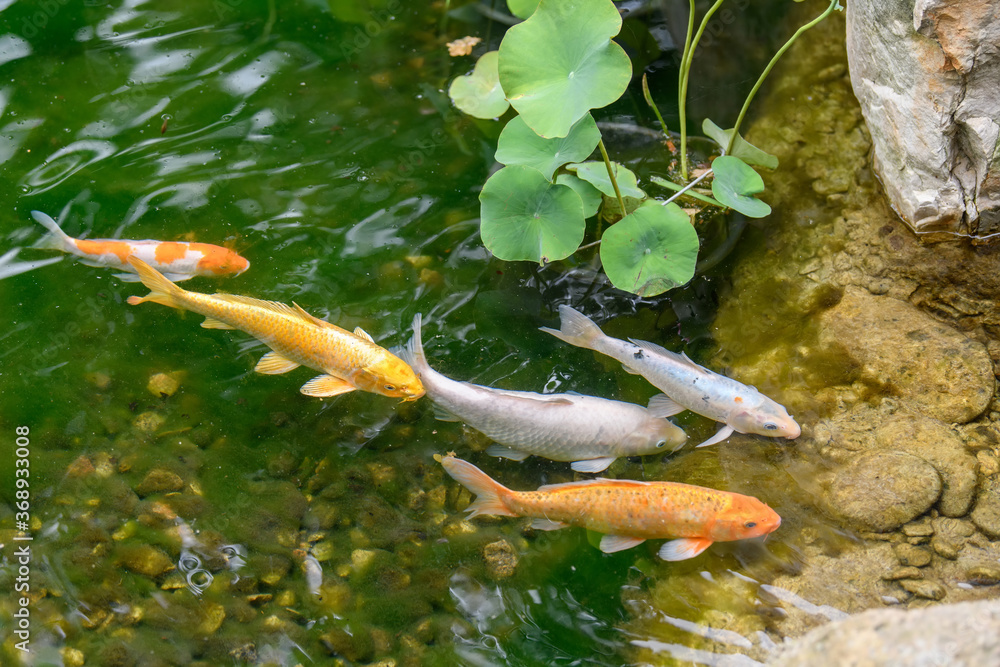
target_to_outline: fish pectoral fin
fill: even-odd
[[[617,457],[603,457],[592,459],[575,461],[571,465],[571,469],[577,472],[588,473],[597,473],[605,470],[615,461]]]
[[[440,421],[451,422],[457,422],[462,419],[446,408],[434,402],[433,409],[435,418]]]
[[[271,374],[273,375],[286,373],[300,366],[299,363],[291,360],[274,351],[264,354],[255,367],[255,372],[263,374]]]
[[[202,321],[201,327],[209,329],[235,329],[235,327],[226,323],[211,317],[207,317],[203,323]]]
[[[331,375],[321,375],[314,378],[305,384],[300,389],[301,393],[308,396],[319,397],[331,397],[350,392],[356,390],[356,387],[347,381]]]
[[[131,273],[117,273],[112,276],[124,282],[140,282],[140,278],[137,274]]]
[[[518,450],[499,444],[493,444],[487,448],[486,453],[492,456],[505,458],[517,461],[522,461],[529,457],[529,453]]]
[[[569,526],[566,523],[542,518],[535,518],[530,525],[534,530],[551,531],[561,529]]]
[[[720,442],[728,438],[736,430],[732,427],[727,425],[719,429],[716,434],[695,447],[697,448],[709,446]]]
[[[356,327],[353,332],[356,335],[368,341],[373,343],[375,342],[371,335],[369,334],[360,327]]]
[[[675,415],[687,409],[675,401],[664,393],[660,393],[650,398],[647,408],[650,414],[655,417],[664,418]]]
[[[705,538],[680,538],[668,542],[662,545],[658,554],[661,559],[668,561],[676,561],[688,559],[698,555],[714,543],[713,541]]]
[[[635,375],[640,375],[641,373],[627,365],[628,364],[623,363],[622,366],[623,370],[630,374]]]
[[[646,538],[641,538],[616,535],[604,535],[601,539],[599,547],[602,552],[607,553],[613,553],[632,548],[644,542]]]

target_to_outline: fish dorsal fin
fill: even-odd
[[[654,343],[630,338],[631,342],[643,350],[650,353],[666,357],[676,362],[692,369],[704,372],[706,369],[689,359],[686,354],[673,352]]]
[[[616,487],[625,488],[641,488],[648,487],[651,483],[642,481],[628,480],[614,480],[602,478],[595,478],[595,479],[544,485],[536,489],[539,491],[552,491],[571,488],[592,486],[599,487],[605,486],[610,483]]]
[[[360,327],[356,327],[353,332],[356,335],[368,341],[373,343],[375,342],[371,335],[369,334]]]
[[[293,306],[296,314],[306,321],[319,326],[328,328],[337,326],[312,315],[299,306],[297,303],[293,302]]]
[[[245,296],[222,293],[218,293],[211,295],[221,301],[255,307],[271,311],[275,313],[296,317],[302,317],[290,306],[279,302],[263,300]]]

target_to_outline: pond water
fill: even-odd
[[[266,347],[238,332],[201,329],[200,318],[152,304],[131,308],[124,299],[146,290],[69,258],[0,281],[0,310],[8,314],[0,356],[0,497],[0,579],[7,590],[14,582],[13,443],[21,428],[30,433],[32,654],[21,654],[11,633],[0,632],[2,664],[75,665],[363,664],[392,659],[400,664],[617,665],[638,660],[638,654],[708,661],[706,620],[754,614],[757,584],[795,565],[794,534],[818,519],[803,513],[780,444],[753,438],[744,446],[617,462],[608,476],[683,481],[760,496],[785,517],[783,528],[768,540],[715,546],[696,560],[668,564],[655,559],[656,542],[609,556],[592,547],[582,529],[537,534],[515,519],[462,520],[470,496],[445,477],[431,456],[453,450],[518,490],[573,479],[567,465],[533,459],[520,463],[486,457],[483,440],[455,423],[436,422],[426,400],[411,405],[361,392],[323,401],[298,394],[307,372],[265,377],[252,371]],[[714,350],[709,330],[721,274],[700,275],[691,286],[654,301],[638,300],[608,287],[589,257],[545,269],[492,261],[478,239],[478,189],[490,171],[497,123],[477,123],[457,114],[442,91],[471,61],[450,59],[442,43],[488,26],[444,18],[441,3],[332,3],[259,1],[74,3],[0,1],[0,160],[3,172],[2,252],[21,247],[16,261],[41,261],[54,255],[28,247],[42,234],[29,212],[48,212],[73,236],[195,240],[229,246],[251,260],[249,272],[223,282],[195,279],[184,286],[200,292],[229,291],[301,306],[348,329],[361,326],[387,347],[405,343],[414,314],[421,312],[431,365],[451,377],[512,389],[578,392],[643,403],[657,390],[588,352],[563,346],[535,329],[554,323],[557,305],[569,302],[600,318],[610,334],[652,339],[704,359]],[[771,639],[755,624],[721,638],[734,647],[766,645]],[[715,430],[707,420],[686,413],[677,419],[695,443]],[[146,387],[157,373],[179,381],[178,391],[162,396]],[[11,628],[17,602],[3,595],[0,617]]]

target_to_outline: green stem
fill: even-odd
[[[652,98],[648,85],[646,72],[644,73],[642,79],[642,85],[643,95],[647,104],[651,107],[661,126],[661,130],[668,141],[670,140],[669,132],[662,116]]]
[[[690,183],[685,186],[680,185],[656,176],[652,177],[651,181],[656,184],[676,191],[676,194],[661,203],[664,205],[683,195],[690,197],[708,204],[724,208],[726,207],[714,198],[706,196],[691,190],[697,184],[712,173],[711,168],[708,171]]]
[[[815,19],[799,28],[787,42],[778,50],[762,73],[746,99],[734,126],[732,134],[726,148],[726,155],[731,153],[735,139],[738,135],[740,126],[745,116],[751,101],[778,60],[784,53],[803,33],[816,25],[828,16],[833,10],[839,6],[839,0],[831,0],[830,6]]]
[[[602,155],[606,168],[621,209],[621,214],[623,218],[627,215],[625,205],[618,185],[615,176],[614,171],[603,141],[603,137],[599,141],[598,146]]]
[[[694,0],[691,0],[689,20],[685,49],[680,68],[679,95],[679,107],[681,131],[681,170],[683,179],[687,181],[686,130],[686,99],[691,63],[695,49],[712,16],[725,0],[717,0],[705,14],[693,39],[691,35],[693,28],[695,5]]]

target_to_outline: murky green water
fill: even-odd
[[[413,405],[359,392],[324,402],[297,393],[308,372],[262,377],[251,370],[266,348],[238,332],[203,330],[199,318],[154,305],[131,308],[123,300],[146,290],[70,259],[0,281],[0,308],[9,318],[0,338],[0,494],[1,582],[14,586],[13,445],[17,426],[31,429],[31,664],[171,665],[368,663],[391,658],[402,664],[623,664],[648,647],[668,661],[672,646],[699,646],[698,634],[661,618],[663,608],[685,621],[749,612],[744,577],[765,579],[794,560],[794,547],[781,534],[761,543],[718,545],[696,560],[669,565],[655,560],[654,544],[607,556],[590,546],[582,530],[537,535],[511,519],[463,523],[460,511],[468,501],[431,458],[453,449],[516,489],[572,479],[565,464],[500,461],[470,450],[485,446],[458,424],[435,422],[426,401]],[[443,28],[439,4],[358,3],[354,23],[333,17],[324,4],[225,0],[202,3],[7,2],[0,2],[0,142],[3,249],[23,247],[16,260],[45,259],[52,253],[26,248],[41,234],[29,211],[65,214],[64,229],[75,236],[195,240],[230,245],[252,262],[247,274],[218,283],[198,278],[185,285],[197,291],[225,290],[299,305],[346,328],[361,326],[387,347],[405,342],[414,313],[425,315],[425,340],[433,365],[452,377],[516,389],[576,391],[644,403],[655,389],[587,352],[567,348],[535,330],[564,302],[613,317],[607,331],[707,351],[717,277],[705,278],[657,303],[638,303],[607,287],[587,262],[544,269],[491,262],[478,240],[478,190],[492,165],[491,131],[454,113],[440,90],[469,63],[450,59],[442,43],[474,29],[453,21]],[[797,501],[778,445],[757,440],[739,450],[714,448],[667,459],[618,461],[610,476],[680,480],[761,496],[786,517],[784,535],[795,534]],[[146,383],[157,373],[175,374],[181,388],[169,398],[151,394]],[[501,541],[520,560],[512,575],[483,553]],[[715,427],[689,414],[678,419],[696,442]],[[2,664],[25,658],[3,632]],[[0,600],[3,625],[13,621],[14,597]]]

